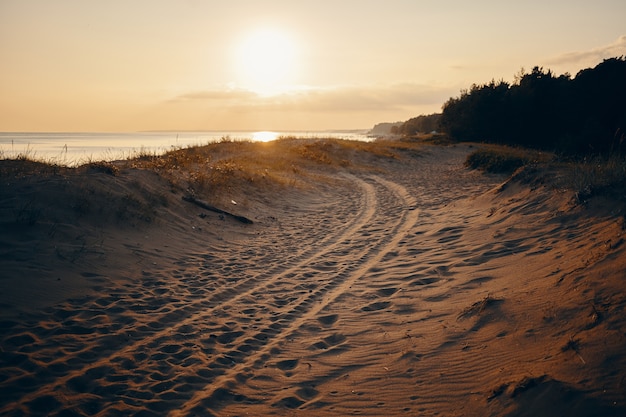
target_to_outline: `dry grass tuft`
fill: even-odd
[[[626,200],[626,158],[618,155],[614,155],[607,158],[603,157],[586,158],[581,161],[571,162],[563,165],[563,170],[566,174],[557,178],[557,186],[567,189],[575,191],[576,195],[575,198],[580,204],[591,196],[600,194],[607,195],[622,200]]]
[[[32,160],[12,159],[2,160],[0,166],[0,177],[5,178],[18,177],[16,178],[44,175],[59,175],[72,171],[72,169],[52,163],[41,162]]]
[[[98,161],[96,162],[91,162],[86,164],[81,167],[89,172],[95,172],[104,173],[109,175],[114,176],[118,175],[119,171],[119,167],[118,167],[112,163],[104,161]]]
[[[468,155],[465,164],[468,168],[477,169],[491,173],[511,174],[519,168],[531,164],[548,163],[554,159],[553,154],[526,149],[518,148],[514,148],[498,145],[481,145],[480,148]]]

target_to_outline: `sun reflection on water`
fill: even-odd
[[[269,131],[260,131],[258,132],[254,132],[252,136],[253,141],[267,142],[275,140],[279,137],[277,132]]]

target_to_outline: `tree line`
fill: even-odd
[[[397,133],[411,135],[416,133],[415,128],[420,124],[420,133],[439,129],[455,140],[486,142],[521,146],[572,154],[620,152],[626,154],[626,57],[606,59],[595,67],[582,70],[573,78],[568,74],[556,76],[552,71],[535,66],[529,74],[521,70],[513,83],[492,80],[489,84],[472,85],[470,89],[461,91],[460,97],[450,98],[443,106],[442,113],[414,118],[397,127]],[[437,122],[434,128],[429,122]]]
[[[421,115],[410,119],[398,126],[393,126],[390,133],[399,135],[410,136],[417,135],[423,133],[428,133],[440,130],[440,124],[441,114],[436,113],[429,115]]]

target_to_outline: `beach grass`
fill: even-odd
[[[511,174],[519,168],[530,164],[547,163],[551,162],[555,158],[553,154],[522,148],[516,148],[500,145],[487,145],[481,144],[476,151],[469,154],[465,163],[466,166],[473,169],[478,169],[490,173],[494,173]]]
[[[475,151],[469,154],[465,162],[465,166],[472,169],[476,169],[493,174],[502,174],[510,176],[513,180],[528,184],[548,184],[555,189],[574,192],[577,200],[582,202],[593,195],[604,195],[616,200],[626,201],[626,156],[615,153],[607,156],[603,155],[588,156],[583,158],[564,158],[552,153],[523,148],[489,144],[480,144]]]

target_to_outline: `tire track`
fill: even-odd
[[[213,313],[221,314],[223,310],[241,301],[245,304],[247,298],[268,292],[268,288],[279,285],[282,278],[296,275],[300,270],[308,265],[321,261],[334,251],[338,250],[346,241],[369,223],[377,210],[376,194],[372,185],[345,173],[346,178],[362,189],[361,210],[348,225],[339,232],[326,236],[318,241],[316,246],[304,251],[296,258],[291,260],[291,266],[278,264],[247,279],[243,282],[210,295],[208,299],[201,297],[159,316],[152,316],[140,337],[124,345],[125,337],[116,337],[122,345],[118,349],[110,350],[111,354],[105,357],[97,356],[86,365],[72,369],[66,374],[40,386],[35,390],[23,396],[21,402],[26,403],[52,392],[64,389],[72,381],[94,372],[99,369],[107,369],[107,374],[114,370],[116,364],[124,362],[124,358],[130,356],[133,352],[145,353],[146,348],[156,350],[163,339],[168,339],[173,334],[189,334],[188,330],[189,326],[211,320]],[[85,344],[94,335],[70,335],[76,351],[80,345]],[[64,355],[55,360],[49,362],[48,366],[60,365],[78,358],[80,352],[75,355]],[[121,328],[115,336],[125,336],[125,331],[133,331],[136,323],[131,323],[131,328]],[[102,348],[95,340],[95,350]],[[3,407],[0,412],[7,412],[9,408]],[[166,326],[176,322],[174,327]],[[277,321],[285,318],[277,316]],[[315,297],[320,293],[313,293]]]
[[[361,234],[355,232],[353,236],[348,236],[347,240],[353,244],[355,240],[366,240],[372,244],[363,246],[357,245],[358,249],[356,254],[351,251],[335,249],[327,253],[337,258],[359,257],[353,264],[342,265],[333,272],[334,278],[322,289],[308,297],[301,300],[281,316],[283,323],[275,322],[246,340],[257,340],[258,342],[246,349],[247,356],[241,356],[241,346],[237,346],[233,349],[221,355],[216,361],[223,359],[224,367],[205,388],[196,392],[191,399],[185,402],[179,410],[170,412],[170,416],[175,417],[187,415],[194,415],[215,403],[216,397],[222,396],[234,380],[239,376],[261,367],[271,358],[271,352],[285,340],[293,336],[305,322],[316,316],[325,308],[334,302],[399,244],[416,224],[419,215],[414,201],[402,186],[378,177],[372,177],[379,187],[394,194],[395,198],[401,202],[396,209],[378,210],[377,215],[385,218],[384,223],[388,223],[388,217],[397,216],[399,219],[390,231],[374,227],[365,227],[375,231]]]

